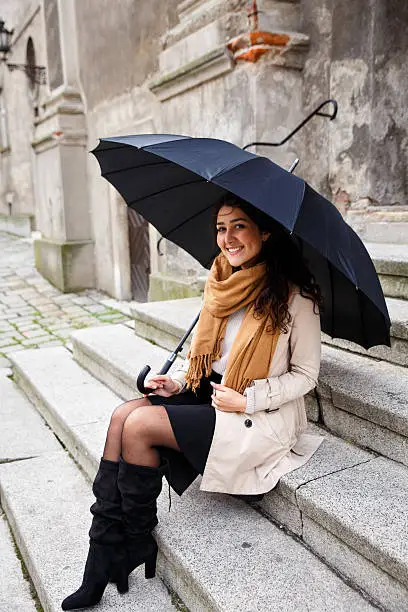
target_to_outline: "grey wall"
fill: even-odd
[[[149,74],[156,70],[158,62],[158,56],[161,49],[160,38],[171,27],[176,23],[176,12],[177,0],[168,0],[164,2],[160,0],[76,0],[78,38],[81,69],[81,78],[88,109],[92,109],[101,102],[126,93],[143,83]]]

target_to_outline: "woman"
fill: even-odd
[[[235,196],[224,196],[216,210],[217,243],[221,251],[213,263],[205,289],[203,306],[185,367],[169,376],[155,375],[145,385],[153,391],[148,397],[127,402],[117,408],[112,415],[102,459],[93,487],[96,501],[90,509],[94,516],[90,531],[90,546],[82,584],[79,590],[63,601],[62,608],[68,610],[90,606],[99,601],[109,580],[116,582],[119,592],[126,592],[129,573],[144,562],[146,578],[154,577],[157,547],[151,532],[157,524],[156,505],[164,473],[174,490],[181,495],[200,472],[203,476],[200,489],[246,496],[260,496],[274,487],[281,476],[304,464],[320,445],[322,437],[303,433],[307,425],[303,396],[316,385],[320,361],[320,321],[318,310],[321,301],[319,291],[297,248],[284,230],[266,215]]]

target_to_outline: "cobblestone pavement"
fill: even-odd
[[[54,287],[39,274],[34,265],[33,247],[31,239],[17,237],[0,231],[0,368],[10,366],[7,356],[14,351],[29,348],[63,345],[69,345],[69,336],[76,329],[125,321],[131,317],[110,306],[114,302],[105,294],[95,290],[86,290],[79,293],[64,294]]]

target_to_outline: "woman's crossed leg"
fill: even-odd
[[[159,454],[155,447],[163,446],[177,450],[180,450],[177,443],[165,407],[158,405],[152,405],[147,397],[135,400],[131,400],[119,406],[113,412],[107,434],[103,456],[107,460],[118,462],[121,455],[126,462],[139,465],[158,467],[160,463]]]

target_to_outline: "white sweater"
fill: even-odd
[[[241,325],[244,317],[246,308],[242,308],[230,315],[227,322],[224,339],[221,348],[221,359],[213,361],[212,368],[215,372],[221,375],[225,374],[228,359],[233,343]]]
[[[229,356],[233,343],[245,316],[246,307],[245,307],[238,310],[229,316],[226,327],[224,339],[221,348],[221,358],[212,362],[212,369],[223,377],[225,373]],[[246,412],[250,413],[254,413],[254,406],[255,398],[252,392],[254,390],[250,387],[243,392],[247,399],[247,405]],[[188,360],[186,360],[181,369],[185,373],[188,369]],[[181,385],[178,393],[181,393],[185,387],[179,380],[175,380]],[[221,383],[225,382],[222,378]]]

